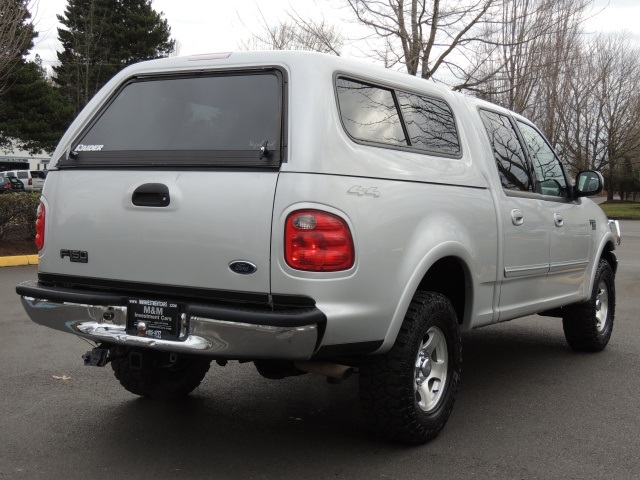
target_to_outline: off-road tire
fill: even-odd
[[[608,343],[612,333],[615,313],[615,277],[610,265],[606,260],[601,260],[598,265],[596,273],[592,292],[589,300],[563,308],[563,328],[566,339],[571,348],[578,351],[595,352],[603,350]]]
[[[395,343],[387,353],[369,357],[360,364],[360,400],[364,416],[373,432],[386,439],[413,444],[423,444],[435,438],[446,424],[455,402],[460,375],[462,354],[459,328],[455,311],[447,297],[437,293],[419,291],[415,295],[410,305]],[[417,363],[421,349],[427,342],[427,332],[437,332],[441,343],[446,343],[446,358],[447,364],[442,393],[438,393],[433,407],[425,410],[419,403],[422,399],[417,391],[418,372]]]
[[[211,360],[205,357],[179,354],[172,363],[169,353],[143,349],[119,347],[114,347],[110,350],[111,364],[115,376],[126,390],[137,395],[156,399],[171,400],[186,396],[198,387],[209,369]]]

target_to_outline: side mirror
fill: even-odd
[[[580,171],[576,177],[575,185],[573,189],[574,197],[580,197],[596,195],[602,191],[604,186],[604,178],[599,172],[593,171]]]

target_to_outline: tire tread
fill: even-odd
[[[563,329],[567,342],[571,348],[577,351],[596,352],[603,350],[608,343],[612,332],[615,313],[615,288],[614,275],[610,265],[606,260],[601,260],[598,265],[591,296],[587,301],[565,307],[563,311]],[[609,298],[607,326],[603,332],[598,331],[596,324],[595,298],[602,278],[606,279],[608,287]]]
[[[436,437],[444,426],[452,410],[457,392],[460,370],[452,362],[453,374],[451,378],[450,392],[443,397],[443,410],[438,413],[436,421],[424,421],[416,410],[413,388],[413,364],[416,358],[408,354],[416,343],[420,341],[420,319],[444,312],[453,319],[455,340],[452,345],[459,350],[453,357],[461,359],[461,346],[455,312],[448,299],[439,293],[418,291],[415,295],[410,305],[394,345],[386,354],[373,356],[360,366],[360,398],[364,415],[371,429],[377,434],[391,440],[414,444],[426,443]]]

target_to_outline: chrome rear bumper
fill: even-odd
[[[17,286],[17,292],[21,295],[22,303],[31,320],[38,324],[60,331],[75,334],[83,338],[102,343],[151,348],[158,350],[198,354],[219,358],[238,359],[272,359],[305,360],[310,359],[318,343],[318,327],[326,317],[316,308],[281,312],[256,312],[226,307],[187,306],[184,325],[179,340],[164,340],[126,333],[127,306],[105,303],[101,305],[95,304],[96,293],[86,294],[93,304],[77,302],[84,294],[76,292],[69,296],[73,301],[65,302],[59,297],[65,293],[46,287],[39,287],[37,282],[26,282]],[[105,300],[114,299],[109,295],[105,295]],[[209,311],[212,315],[204,316]]]

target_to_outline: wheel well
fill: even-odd
[[[608,242],[604,247],[601,258],[606,260],[610,265],[615,276],[617,269],[618,263],[615,255],[613,252],[614,247],[612,243]]]
[[[452,304],[456,312],[459,324],[462,324],[464,320],[465,306],[467,298],[467,286],[471,284],[467,280],[466,272],[460,260],[454,257],[448,257],[439,260],[428,270],[419,285],[419,290],[437,292],[446,296]]]

